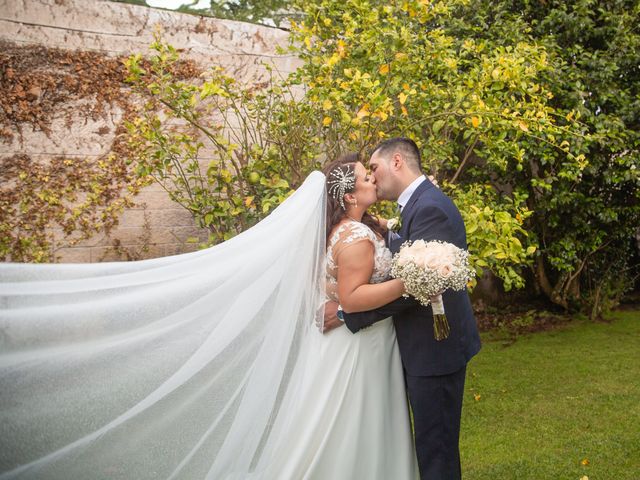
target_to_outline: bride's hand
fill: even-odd
[[[331,301],[325,302],[324,319],[322,326],[322,333],[326,333],[334,329],[344,325],[344,324],[337,316],[338,303]]]

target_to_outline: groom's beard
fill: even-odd
[[[383,190],[382,191],[378,189],[377,191],[376,189],[377,198],[377,202],[384,200],[395,201],[397,201],[398,196],[394,196]]]

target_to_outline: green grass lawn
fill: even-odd
[[[539,480],[579,480],[585,476],[590,480],[640,480],[640,310],[612,313],[613,323],[594,323],[577,320],[551,331],[526,335],[509,344],[490,334],[484,336],[483,350],[469,363],[462,423],[461,444],[463,475],[466,480],[534,479]]]

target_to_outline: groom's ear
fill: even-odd
[[[397,152],[393,154],[393,155],[390,162],[391,167],[396,170],[399,170],[404,162],[404,161],[401,154]]]

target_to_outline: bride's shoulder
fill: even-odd
[[[364,224],[353,220],[348,219],[335,226],[330,237],[330,244],[334,245],[337,243],[351,244],[357,240],[375,240],[376,236],[372,229]]]

